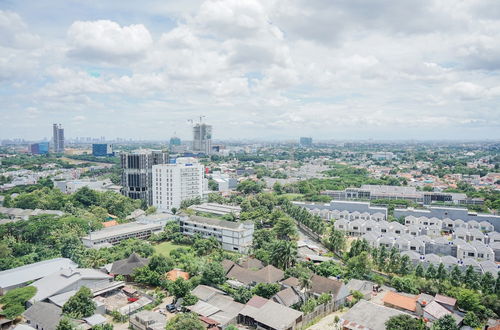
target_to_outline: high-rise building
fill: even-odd
[[[121,154],[122,180],[122,194],[133,199],[140,199],[144,201],[149,205],[152,205],[152,169],[153,165],[164,164],[168,163],[168,153],[160,151],[154,151],[143,150],[135,152]]]
[[[160,209],[169,211],[173,208],[179,208],[182,201],[199,197],[202,198],[203,192],[204,166],[197,161],[197,159],[189,157],[176,158],[176,164],[166,164],[153,166],[153,205]]]
[[[212,153],[212,126],[202,123],[198,123],[193,128],[193,151],[201,153],[208,155]]]
[[[169,141],[170,146],[180,146],[181,144],[181,139],[177,137],[173,137],[171,138],[170,139],[170,143]]]
[[[93,144],[92,147],[92,155],[95,156],[99,157],[108,156],[112,156],[113,154],[113,149],[111,144]]]
[[[53,124],[53,148],[55,153],[63,153],[64,151],[64,129],[63,129],[61,124]]]
[[[300,146],[307,147],[311,147],[313,143],[313,141],[311,137],[300,137],[300,141],[299,142]]]
[[[30,147],[30,153],[35,155],[36,154],[48,154],[49,152],[49,142],[41,142],[39,143],[31,144]]]

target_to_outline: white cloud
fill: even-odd
[[[98,21],[77,21],[72,24],[68,31],[68,42],[71,48],[68,53],[71,57],[72,56],[87,60],[92,60],[105,61],[111,63],[125,59],[127,60],[141,58],[152,44],[152,38],[147,28],[141,24],[136,24],[122,27],[115,22],[107,20],[100,20]]]
[[[29,31],[27,26],[22,19],[17,13],[13,12],[0,10],[0,46],[16,48],[21,48],[21,49],[38,47],[40,45],[41,41],[39,36],[30,32]]]

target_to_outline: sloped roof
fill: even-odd
[[[415,312],[416,310],[416,304],[417,298],[415,297],[410,297],[406,296],[390,291],[388,292],[387,292],[383,299],[383,303],[386,304],[390,304],[390,305],[411,311]]]
[[[434,299],[436,302],[452,306],[455,306],[456,303],[456,299],[454,298],[438,294],[436,294]]]
[[[134,269],[146,266],[149,264],[149,259],[140,257],[137,253],[132,253],[129,257],[125,259],[119,260],[113,263],[110,273],[117,275],[132,275],[134,270]]]
[[[201,300],[206,301],[207,301],[217,294],[225,294],[224,292],[215,288],[206,285],[202,285],[200,284],[190,292],[192,294]]]
[[[268,283],[273,283],[277,282],[283,278],[284,276],[284,271],[275,267],[271,265],[269,265],[261,269],[256,272],[263,282]]]
[[[247,258],[242,262],[241,261],[240,266],[244,267],[242,268],[253,269],[262,269],[264,266],[264,264],[259,260],[255,258]]]
[[[169,280],[174,281],[178,278],[184,278],[182,279],[187,280],[190,278],[189,273],[183,271],[179,269],[174,269],[166,273],[166,278]]]
[[[273,329],[280,330],[290,329],[295,324],[297,319],[301,317],[303,313],[277,303],[273,301],[262,298],[258,300],[259,304],[253,304],[253,297],[239,313],[252,318],[256,321]]]
[[[286,288],[276,293],[273,297],[274,300],[279,303],[285,306],[289,307],[301,301],[300,296],[291,288]]]
[[[257,271],[246,269],[238,265],[234,265],[225,277],[235,279],[244,284],[259,283],[274,283],[280,281],[284,276],[284,271],[281,270],[271,265],[269,265]]]
[[[225,274],[227,274],[235,264],[232,260],[224,259],[221,263],[222,266],[225,272]]]
[[[296,287],[298,287],[300,284],[298,279],[294,277],[290,277],[285,280],[281,282],[284,285]]]
[[[320,294],[325,293],[330,293],[337,296],[341,289],[344,284],[340,281],[328,278],[314,274],[311,278],[311,284],[310,291],[314,293]]]
[[[403,315],[410,315],[398,310],[380,305],[364,300],[361,300],[343,315],[341,317],[343,327],[347,329],[359,329],[382,330],[386,330],[385,322],[394,316]]]
[[[34,323],[38,324],[40,328],[47,329],[56,329],[57,326],[61,318],[62,313],[62,309],[53,304],[44,302],[36,302],[23,313],[24,318]]]

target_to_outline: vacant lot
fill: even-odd
[[[178,245],[171,242],[164,242],[154,246],[156,253],[161,254],[165,256],[169,256],[170,251],[174,250],[174,249],[182,247],[187,247],[184,245]]]

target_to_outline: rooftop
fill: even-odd
[[[189,217],[181,220],[181,221],[208,225],[214,227],[218,227],[222,229],[229,229],[236,230],[241,229],[242,224],[248,224],[253,226],[253,222],[249,221],[243,222],[235,222],[210,218],[197,216],[189,216]]]
[[[145,224],[136,222],[129,223],[121,224],[118,225],[102,229],[98,231],[93,232],[89,235],[82,238],[90,241],[90,239],[95,240],[105,239],[110,237],[123,235],[129,233],[141,231],[151,229],[155,229],[162,226],[162,224],[157,224],[153,223],[149,224]]]
[[[78,267],[78,265],[68,258],[55,258],[11,269],[0,272],[0,287],[5,288],[36,280],[61,270]]]
[[[341,317],[341,323],[344,328],[349,329],[355,329],[386,330],[385,322],[393,316],[402,315],[408,315],[408,314],[395,309],[375,304],[365,300],[361,300],[356,304],[350,310]]]
[[[383,299],[383,303],[385,304],[389,304],[396,307],[414,312],[416,311],[416,305],[417,297],[410,297],[406,296],[390,291],[388,292],[387,292]]]

